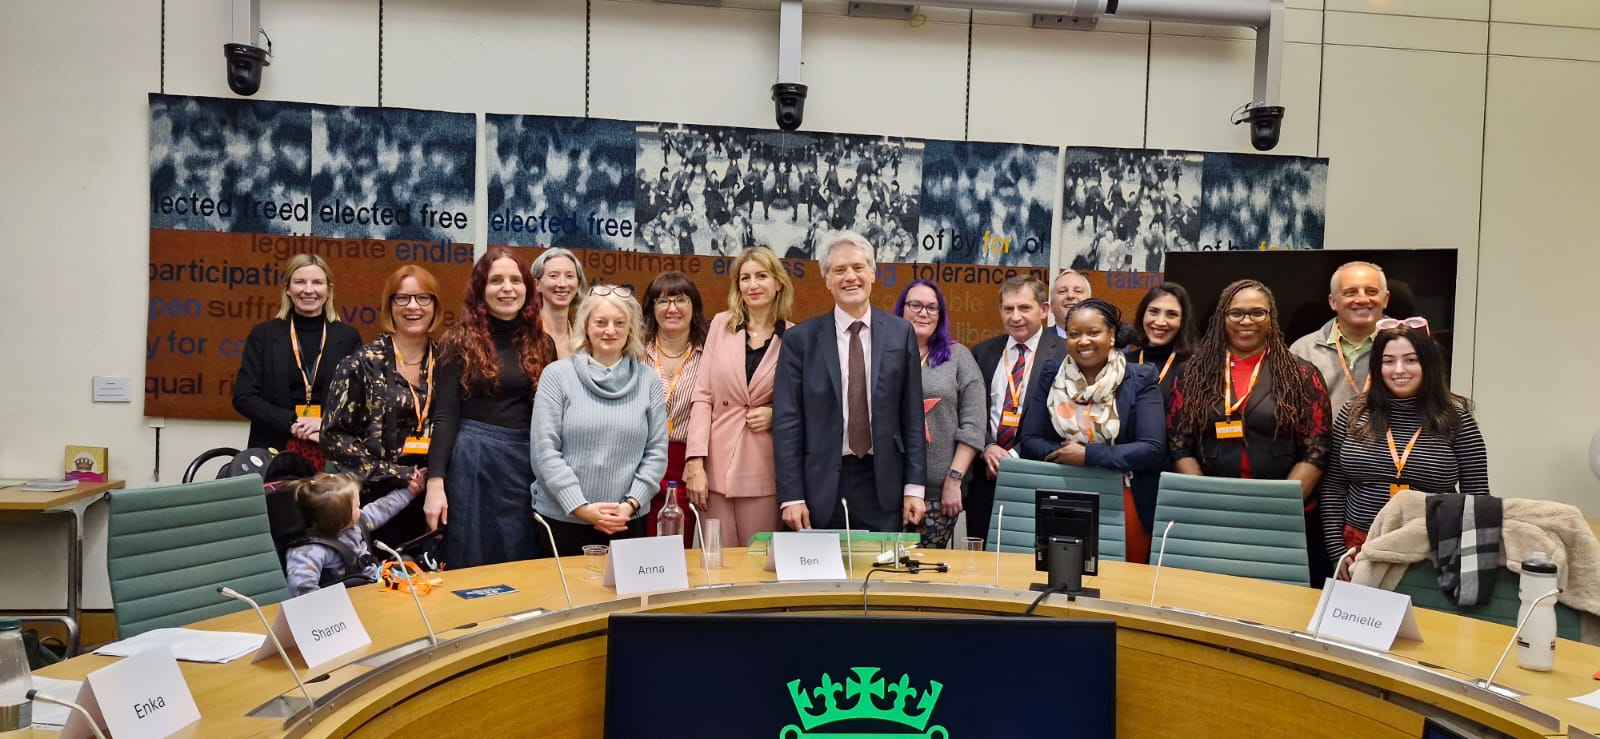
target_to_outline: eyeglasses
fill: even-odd
[[[1384,318],[1377,321],[1375,326],[1379,330],[1386,330],[1395,329],[1403,327],[1414,329],[1420,329],[1425,331],[1431,335],[1431,331],[1428,320],[1422,317],[1410,317],[1405,319]]]
[[[926,303],[919,301],[906,301],[903,305],[905,313],[922,313],[926,315],[938,315],[940,311],[938,303]]]
[[[654,304],[656,306],[674,307],[680,309],[688,309],[692,304],[692,300],[687,296],[680,295],[671,297],[658,297]]]
[[[427,307],[432,306],[436,298],[431,294],[397,294],[392,295],[390,299],[393,306],[397,308],[404,307],[414,301],[419,307]]]
[[[618,297],[625,298],[633,297],[634,294],[633,289],[627,286],[598,284],[591,287],[589,291],[592,296],[603,296],[614,295]]]
[[[1247,317],[1251,322],[1260,322],[1266,320],[1271,314],[1269,310],[1257,308],[1249,310],[1235,309],[1230,309],[1225,312],[1226,319],[1236,323],[1243,323]]]

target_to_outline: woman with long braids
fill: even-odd
[[[514,250],[498,246],[489,248],[473,269],[458,323],[443,340],[432,418],[434,436],[429,451],[424,515],[432,529],[447,525],[443,560],[453,569],[535,558],[540,551],[538,531],[531,517],[533,478],[529,445],[533,398],[542,369],[555,359],[555,346],[542,327],[539,299],[529,294],[534,284],[527,262]]]
[[[1329,396],[1316,367],[1290,354],[1282,336],[1272,291],[1256,280],[1239,280],[1225,287],[1205,334],[1175,384],[1168,421],[1170,446],[1176,472],[1187,474],[1255,479],[1291,479],[1300,483],[1305,505],[1307,548],[1311,582],[1319,586],[1332,573],[1322,536],[1315,492],[1329,453]]]

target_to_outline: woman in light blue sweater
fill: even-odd
[[[595,284],[581,303],[574,324],[573,356],[548,365],[541,375],[534,401],[531,435],[535,508],[552,526],[559,556],[580,555],[583,545],[608,543],[613,539],[643,536],[650,499],[657,492],[667,464],[667,435],[664,393],[655,373],[643,363],[642,311],[627,287]]]

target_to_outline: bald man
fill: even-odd
[[[1066,338],[1065,325],[1066,315],[1072,306],[1092,297],[1092,290],[1088,280],[1083,274],[1069,269],[1062,272],[1053,282],[1050,306],[1054,319],[1054,331],[1060,338]]]

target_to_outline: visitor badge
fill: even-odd
[[[430,441],[428,437],[408,436],[405,440],[402,450],[404,454],[426,455],[429,451]]]
[[[295,413],[297,417],[316,418],[321,418],[320,404],[300,404],[295,406]]]
[[[1002,412],[1000,423],[1001,427],[1017,428],[1020,424],[1020,413],[1016,411]]]
[[[1242,420],[1227,420],[1215,422],[1215,431],[1217,439],[1233,439],[1242,438],[1244,434]]]
[[[1410,490],[1409,485],[1397,483],[1390,484],[1390,496],[1392,497],[1400,492]]]

